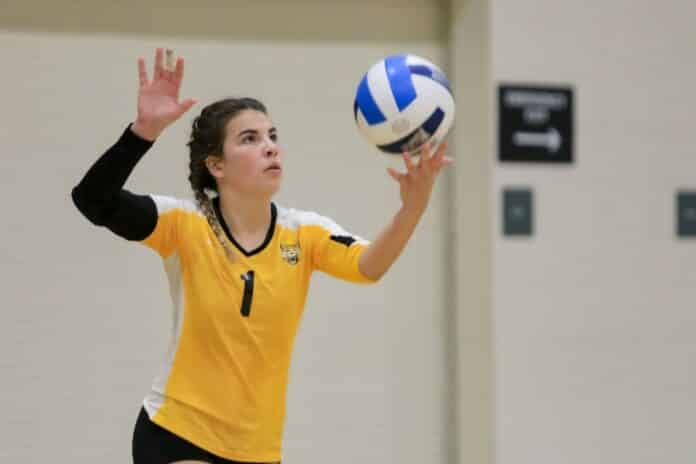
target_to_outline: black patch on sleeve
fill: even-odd
[[[331,240],[344,245],[348,247],[357,240],[351,236],[345,236],[331,235],[330,238]]]

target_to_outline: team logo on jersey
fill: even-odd
[[[299,243],[287,245],[283,245],[281,242],[280,246],[281,252],[281,256],[288,264],[295,265],[299,262],[300,248]]]

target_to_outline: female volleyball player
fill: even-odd
[[[351,234],[326,217],[314,213],[284,208],[271,201],[281,182],[284,159],[277,133],[264,106],[255,99],[226,99],[210,104],[195,118],[188,146],[190,153],[190,182],[196,201],[152,195],[137,195],[122,188],[131,172],[162,132],[196,103],[193,99],[178,100],[185,65],[182,57],[165,67],[163,49],[156,49],[153,80],[148,77],[144,59],[138,59],[140,83],[136,119],[87,172],[71,194],[75,205],[92,223],[105,227],[127,240],[138,241],[155,250],[163,259],[171,290],[175,322],[168,356],[137,418],[133,438],[134,464],[165,464],[184,461],[209,463],[276,462],[280,460],[290,354],[312,271],[319,270],[352,282],[376,282],[389,268],[405,246],[427,206],[436,175],[452,161],[444,156],[444,145],[433,155],[427,149],[416,164],[404,153],[406,172],[388,171],[399,184],[402,206],[377,238],[370,243]]]

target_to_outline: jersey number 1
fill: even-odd
[[[241,308],[241,315],[244,317],[249,317],[250,314],[253,295],[254,281],[254,271],[250,269],[247,273],[240,276],[244,283],[244,290],[242,303]]]

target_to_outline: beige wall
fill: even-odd
[[[691,89],[696,79],[694,3],[685,1],[656,2],[616,0],[602,2],[514,1],[491,1],[492,81],[524,81],[569,84],[576,86],[577,162],[573,166],[559,167],[495,165],[491,192],[494,215],[493,301],[496,387],[496,451],[498,463],[689,463],[694,461],[696,321],[693,300],[696,271],[694,242],[675,240],[674,197],[677,187],[694,186],[696,167],[692,129],[696,99]],[[501,239],[498,212],[501,188],[510,185],[528,185],[536,191],[536,236],[528,240]]]
[[[3,4],[0,19],[2,69],[0,138],[5,166],[0,172],[0,195],[4,216],[0,268],[4,306],[0,314],[3,394],[0,398],[0,462],[125,463],[130,457],[130,436],[138,408],[163,355],[170,324],[166,281],[158,258],[143,247],[122,241],[88,224],[71,205],[68,192],[98,155],[116,139],[134,115],[137,78],[135,58],[159,46],[170,46],[189,59],[183,94],[208,102],[231,93],[258,96],[268,104],[288,153],[287,181],[277,200],[283,204],[322,212],[358,234],[373,238],[398,206],[398,188],[384,171],[385,160],[360,138],[352,120],[352,97],[362,72],[387,54],[408,51],[443,61],[441,10],[427,2],[363,2],[358,8],[319,2],[197,2],[158,2],[123,2],[68,2]],[[442,249],[443,204],[440,190],[406,254],[378,287],[357,287],[320,276],[314,280],[292,367],[286,440],[287,462],[422,462],[447,459],[444,391],[448,385],[445,358]],[[135,191],[188,196],[185,142],[192,113],[169,129],[138,167],[128,184]]]
[[[455,235],[458,252],[455,266],[456,340],[456,454],[460,463],[614,463],[692,462],[696,375],[692,366],[696,350],[692,291],[696,277],[693,241],[675,239],[674,196],[677,188],[694,188],[695,161],[691,127],[696,100],[689,88],[696,78],[694,4],[685,1],[664,3],[616,1],[593,4],[538,0],[534,2],[453,0],[449,54],[458,103],[458,121],[454,139],[458,160],[450,204],[456,213]],[[573,166],[503,165],[496,161],[495,87],[501,82],[569,84],[576,88],[576,162]],[[505,240],[501,235],[501,190],[508,186],[528,186],[535,190],[536,234],[532,239]]]

